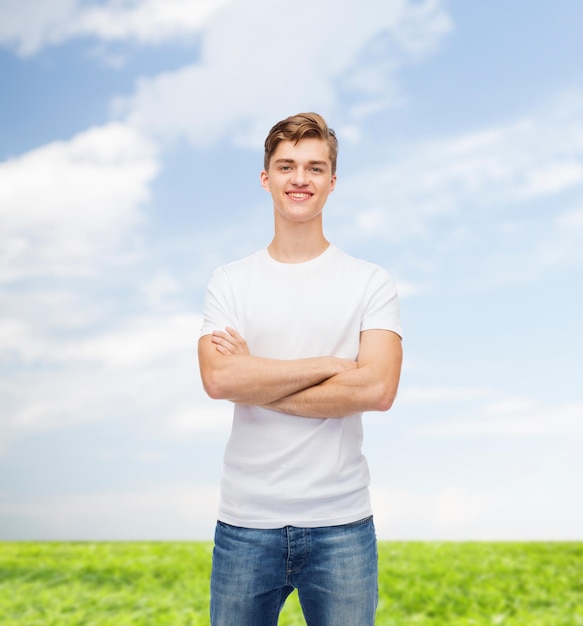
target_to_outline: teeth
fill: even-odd
[[[307,198],[311,196],[311,194],[307,193],[291,193],[287,194],[294,198],[301,199]]]

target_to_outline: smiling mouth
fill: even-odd
[[[304,199],[311,198],[313,194],[305,192],[288,192],[287,195],[292,198],[301,200]]]

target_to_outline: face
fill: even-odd
[[[305,138],[296,143],[285,140],[280,142],[272,156],[268,171],[261,172],[261,185],[272,195],[276,218],[297,223],[304,223],[321,218],[322,210],[336,183],[336,176],[331,174],[331,165],[328,146],[325,140],[314,138]]]

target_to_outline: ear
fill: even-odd
[[[337,179],[337,178],[336,174],[332,176],[330,183],[330,193],[334,191],[336,185]]]
[[[260,173],[260,179],[261,185],[265,190],[269,192],[270,190],[269,180],[269,176],[267,172],[264,170]]]

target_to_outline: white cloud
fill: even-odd
[[[137,2],[133,0],[109,0],[105,2],[84,2],[80,0],[0,0],[0,43],[15,48],[20,55],[25,56],[37,53],[45,46],[60,44],[72,38],[91,37],[106,41],[119,40],[151,45],[188,37],[198,33],[212,15],[234,0],[143,0]]]
[[[143,44],[154,44],[192,34],[198,32],[208,19],[215,13],[235,0],[145,0],[141,2],[118,1],[109,1],[104,5],[94,5],[81,10],[75,20],[68,28],[64,28],[64,36],[93,35],[102,39],[135,40]]]
[[[147,489],[90,494],[86,493],[42,497],[30,502],[10,501],[0,493],[0,514],[3,540],[177,540],[212,540],[218,502],[218,485],[202,483],[196,485],[180,484],[157,486]],[[580,500],[575,492],[556,492],[543,500],[533,484],[521,498],[499,491],[483,492],[450,485],[433,492],[421,492],[381,487],[372,488],[373,509],[378,537],[384,540],[581,540],[582,509],[574,504]]]
[[[3,325],[6,330],[0,337],[0,359],[18,364],[2,382],[3,409],[0,418],[2,429],[2,446],[6,447],[16,439],[32,432],[44,432],[66,428],[84,422],[106,421],[121,416],[125,419],[137,419],[141,425],[171,438],[179,432],[223,432],[227,425],[218,426],[217,411],[202,389],[198,367],[196,346],[201,324],[200,315],[169,314],[164,316],[144,316],[120,323],[114,328],[99,332],[83,329],[84,335],[74,340],[71,335],[64,339],[39,325],[20,323],[13,320]],[[32,364],[43,364],[42,368],[28,368]],[[183,408],[189,408],[188,418]]]
[[[77,0],[0,0],[0,44],[13,47],[22,55],[32,54],[48,43],[54,41],[64,24],[67,24],[76,11]]]
[[[203,433],[230,433],[233,411],[233,404],[227,401],[219,401],[202,398],[195,404],[180,407],[162,419],[162,433],[170,439],[180,440],[191,439]]]
[[[462,387],[404,387],[399,390],[399,404],[409,405],[420,404],[425,404],[446,403],[471,400],[480,399],[492,392],[484,388]]]
[[[485,405],[478,412],[460,419],[452,420],[429,426],[415,429],[414,434],[425,436],[475,436],[486,435],[498,437],[518,437],[535,436],[539,437],[552,436],[574,436],[583,434],[583,404],[577,403],[547,407],[538,407],[534,403],[524,399],[517,399]]]
[[[518,193],[526,198],[557,193],[572,186],[579,185],[583,180],[583,162],[572,159],[566,159],[545,164],[540,167],[535,167],[526,173],[522,187]]]
[[[447,241],[454,243],[472,236],[476,223],[486,215],[490,224],[503,225],[508,218],[509,209],[515,212],[527,210],[532,202],[583,186],[583,93],[574,93],[557,99],[529,116],[507,124],[451,137],[438,138],[395,149],[398,158],[343,179],[336,192],[335,200],[346,221],[343,228],[353,236],[359,232],[365,239],[376,238],[397,243],[411,238],[426,237],[438,219],[451,225]],[[549,205],[548,213],[544,216],[549,224],[556,216],[556,205]],[[449,236],[454,227],[461,235],[456,239]],[[358,206],[362,209],[355,214],[353,206]]]
[[[35,331],[28,326],[24,321],[18,319],[8,318],[3,318],[0,322],[0,360],[10,360],[14,359],[26,361],[32,361],[41,357],[44,351],[40,340],[36,335]]]
[[[0,267],[0,280],[11,280],[34,274],[74,274],[85,271],[92,262],[113,252],[129,229],[135,226],[140,216],[139,209],[149,198],[149,184],[158,171],[158,159],[153,145],[133,129],[121,124],[113,123],[80,133],[67,142],[54,142],[0,164]]]
[[[580,500],[579,495],[571,490],[557,490],[544,498],[540,498],[540,484],[523,485],[523,491],[517,494],[499,489],[483,491],[455,485],[445,485],[434,491],[422,491],[377,487],[371,490],[377,533],[381,539],[398,540],[455,540],[496,540],[500,541],[511,540],[580,540],[583,509],[577,504]]]
[[[65,339],[58,337],[51,338],[41,326],[14,319],[3,319],[0,328],[0,358],[16,357],[19,361],[28,362],[42,361],[56,363],[85,363],[107,368],[146,368],[153,364],[170,359],[176,361],[192,358],[196,350],[196,345],[203,318],[194,314],[167,314],[165,315],[145,315],[125,320],[116,327],[101,332],[85,333],[89,336]]]
[[[579,230],[583,229],[583,208],[578,208],[578,209],[567,212],[561,215],[557,218],[556,223],[557,227],[566,231],[574,228],[575,229]]]
[[[145,368],[160,361],[171,359],[176,361],[190,358],[194,359],[196,348],[196,342],[201,325],[201,317],[190,314],[158,316],[146,316],[125,321],[117,328],[109,330],[102,334],[73,342],[69,341],[54,348],[52,356],[55,360],[91,362],[106,368]]]
[[[396,489],[373,487],[370,492],[378,535],[384,538],[413,539],[464,538],[459,535],[467,527],[471,528],[491,507],[490,499],[480,494],[470,493],[458,487],[452,486],[445,486],[436,492],[419,493]]]
[[[218,504],[218,485],[210,485],[203,482],[196,485],[165,485],[142,490],[88,494],[84,493],[41,498],[28,502],[10,502],[0,496],[0,512],[3,539],[30,540],[179,540],[211,539],[215,523]]]
[[[549,229],[548,234],[537,250],[541,263],[545,267],[570,267],[583,265],[583,207],[579,207],[562,212],[558,215]]]
[[[398,293],[401,300],[417,295],[427,290],[429,288],[426,284],[419,282],[410,281],[399,279],[397,287],[398,287]]]
[[[140,288],[145,297],[149,310],[167,309],[177,305],[177,300],[181,292],[181,286],[179,278],[167,271],[159,270],[150,278],[148,278]]]
[[[278,27],[289,22],[289,6],[257,0],[248,0],[227,6],[218,19],[210,20],[204,34],[201,59],[198,63],[140,82],[135,96],[117,103],[118,112],[139,128],[167,137],[186,137],[197,146],[215,143],[228,134],[239,144],[260,146],[266,128],[286,111],[290,114],[302,110],[333,111],[341,94],[353,100],[352,114],[357,117],[363,106],[375,110],[386,105],[394,95],[394,71],[408,60],[433,48],[451,28],[451,23],[439,1],[416,3],[400,0],[370,0],[357,6],[348,5],[341,10],[332,0],[315,3],[301,0],[294,5],[294,13],[310,16],[301,22],[301,36],[296,28]]]
[[[194,441],[202,434],[226,435],[230,430],[232,411],[230,404],[210,400],[203,392],[194,347],[189,359],[166,362],[157,366],[126,368],[122,371],[112,367],[62,366],[58,369],[54,367],[41,374],[30,371],[14,374],[0,382],[0,393],[3,399],[0,421],[0,454],[22,439],[39,434],[73,429],[83,424],[123,422],[128,429],[152,440],[158,448],[162,441]]]

